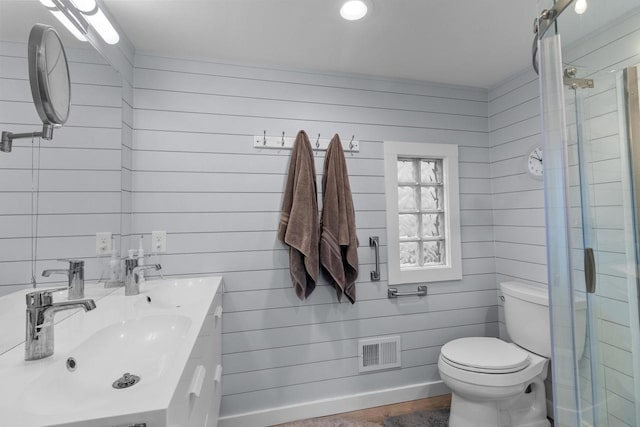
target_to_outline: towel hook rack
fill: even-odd
[[[264,129],[262,135],[253,135],[253,146],[257,149],[274,149],[279,150],[288,149],[292,149],[296,138],[286,136],[286,131],[283,131],[280,135],[274,136],[267,136],[267,131]],[[322,138],[321,133],[318,133],[315,143],[311,137],[310,139],[310,148],[316,151],[326,151],[331,141],[330,139]],[[348,152],[355,153],[360,151],[359,141],[354,139],[355,135],[350,140],[345,138],[342,142],[343,151]]]

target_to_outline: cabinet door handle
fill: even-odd
[[[197,397],[199,397],[201,392],[204,379],[206,375],[206,370],[204,366],[198,365],[195,370],[189,388],[189,395],[193,394]]]
[[[221,318],[222,317],[223,309],[221,305],[220,305],[218,306],[217,306],[214,312],[214,317],[219,318]]]
[[[220,383],[221,381],[222,371],[222,367],[221,365],[217,365],[215,374],[214,379],[214,380],[216,383]]]

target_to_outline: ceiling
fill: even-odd
[[[529,60],[533,18],[536,14],[536,0],[370,0],[370,13],[360,21],[345,21],[339,15],[341,0],[103,0],[138,50],[190,57],[272,65],[331,72],[343,72],[379,76],[423,80],[471,86],[487,87],[524,68]]]
[[[370,0],[370,13],[361,21],[350,22],[341,19],[338,12],[343,0],[101,0],[138,51],[171,56],[329,72],[351,73],[384,77],[412,79],[485,88],[493,86],[529,66],[531,59],[532,24],[540,3],[545,4],[551,0]],[[0,38],[26,41],[29,29],[34,22],[57,24],[37,0],[0,0]],[[566,29],[570,26],[577,30],[565,31],[564,41],[569,43],[639,5],[636,0],[590,0],[589,12],[579,17],[569,10],[564,16]],[[61,30],[65,44],[75,47],[82,44]]]
[[[38,0],[0,0],[0,40],[5,41],[27,42],[31,28],[36,23],[40,23],[50,25],[57,29],[63,43],[65,47],[87,48],[88,44],[79,41],[72,35],[40,4]]]

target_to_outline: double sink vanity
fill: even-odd
[[[212,277],[139,281],[144,269],[160,269],[160,265],[137,265],[143,255],[141,239],[137,260],[131,254],[124,262],[124,286],[111,288],[99,283],[84,283],[84,261],[69,261],[68,269],[46,269],[41,275],[67,274],[69,287],[27,289],[0,298],[0,426],[7,427],[70,425],[91,427],[216,426],[221,396],[221,356],[222,278]],[[131,135],[133,86],[133,51],[126,43],[112,49],[92,31],[84,33],[97,51],[80,46],[72,51],[70,67],[62,40],[54,26],[35,22],[51,22],[50,11],[68,17],[55,8],[70,7],[71,2],[40,2],[51,6],[20,9],[15,17],[34,21],[27,44],[22,31],[15,35],[20,42],[1,42],[0,83],[17,87],[5,101],[5,120],[0,137],[0,148],[4,180],[11,183],[11,191],[4,196],[0,213],[7,218],[2,237],[16,240],[10,250],[3,251],[3,268],[0,286],[26,286],[25,276],[35,283],[35,271],[42,261],[47,268],[58,255],[87,259],[89,272],[99,271],[102,261],[86,251],[86,236],[106,229],[110,237],[103,243],[98,232],[95,254],[102,257],[110,251],[116,261],[116,235],[119,245],[124,245],[122,234],[132,234],[130,218],[125,217],[123,203],[131,206],[130,188],[131,178]],[[62,193],[63,209],[50,198],[40,204],[40,193]],[[69,123],[72,84],[77,95],[74,118]],[[49,242],[38,253],[38,230]],[[36,111],[25,107],[29,98],[29,87]],[[26,258],[32,260],[31,276],[25,270]],[[43,127],[33,132],[37,113]],[[31,169],[26,161],[28,148],[31,152]],[[41,144],[55,138],[58,145]],[[109,284],[119,283],[115,274]],[[31,185],[25,184],[27,175],[31,176]],[[29,86],[21,84],[28,75]],[[113,248],[107,245],[112,236]]]
[[[131,287],[105,288],[103,284],[86,283],[82,298],[69,299],[70,289],[31,289],[17,292],[0,298],[0,315],[3,319],[0,335],[0,378],[4,379],[0,392],[0,412],[3,426],[16,427],[60,425],[79,426],[216,426],[221,394],[221,347],[222,277],[203,277],[190,279],[148,280],[138,286],[138,295],[126,295]],[[41,348],[51,344],[53,353],[47,357]],[[47,337],[41,334],[48,328]]]

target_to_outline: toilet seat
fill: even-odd
[[[507,374],[521,371],[527,367],[531,362],[529,353],[515,345],[496,338],[486,337],[471,337],[453,340],[444,345],[441,350],[441,356],[444,362],[456,368],[472,372],[494,374]]]

